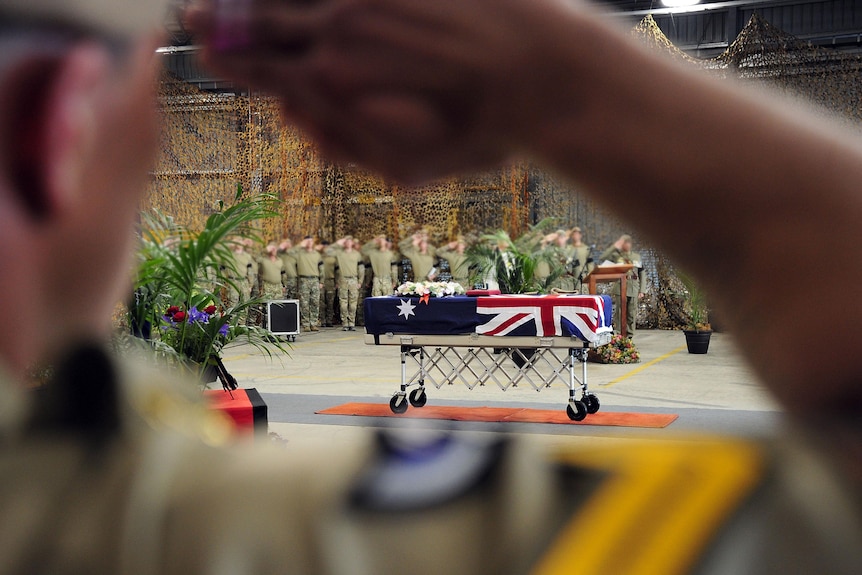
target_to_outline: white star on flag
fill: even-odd
[[[398,316],[404,316],[405,320],[409,319],[409,315],[410,316],[415,314],[414,310],[416,306],[412,305],[409,300],[400,300],[401,304],[396,307],[400,310]]]

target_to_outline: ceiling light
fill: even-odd
[[[688,7],[696,5],[700,3],[700,0],[662,0],[662,3],[665,7],[674,8]]]

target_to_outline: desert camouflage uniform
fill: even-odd
[[[319,306],[319,314],[323,324],[331,327],[335,322],[335,318],[336,306],[335,305],[337,289],[336,277],[337,259],[332,255],[323,254],[322,258],[323,264],[323,287],[320,291]]]
[[[394,284],[397,277],[397,263],[400,259],[400,255],[395,250],[381,251],[375,242],[371,241],[362,246],[360,251],[365,256],[367,264],[370,264],[373,274],[371,290],[371,297],[390,295],[393,293]]]
[[[285,299],[298,299],[298,283],[297,262],[295,256],[287,252],[283,252],[279,255],[282,260],[284,268],[284,295]]]
[[[563,451],[551,461],[531,447],[497,434],[455,435],[425,450],[369,434],[311,453],[250,444],[228,447],[226,421],[195,402],[193,390],[146,372],[121,387],[108,359],[83,349],[57,370],[61,377],[38,393],[17,387],[0,375],[0,431],[0,479],[5,488],[0,494],[0,573],[122,573],[175,575],[358,574],[392,575],[557,574],[611,575],[642,573],[689,575],[857,575],[862,564],[862,530],[858,491],[824,454],[826,440],[813,425],[791,439],[757,442],[728,438],[647,442]],[[418,469],[407,483],[391,471]],[[73,401],[80,396],[100,398],[100,402]]]
[[[356,250],[348,251],[336,244],[329,248],[327,255],[335,258],[337,262],[338,274],[338,295],[342,325],[346,327],[355,327],[356,317],[356,309],[358,301],[358,293],[361,280],[360,275],[364,268],[362,261],[363,257],[360,251]]]
[[[319,321],[320,282],[319,278],[313,277],[299,277],[299,294],[300,306],[301,330],[308,331],[312,325],[317,325]]]

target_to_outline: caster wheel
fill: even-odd
[[[423,388],[418,388],[411,391],[408,397],[410,405],[417,408],[420,408],[425,406],[427,402],[427,394]]]
[[[587,414],[587,406],[583,402],[579,401],[573,401],[575,402],[570,402],[566,409],[566,412],[569,418],[574,421],[580,421],[584,420]]]
[[[403,394],[395,394],[391,399],[389,403],[390,408],[393,413],[398,414],[402,414],[406,412],[408,408],[408,404],[407,397]]]
[[[512,349],[510,354],[513,361],[518,368],[522,368],[530,363],[536,351],[535,349],[524,348],[526,349]]]
[[[595,394],[589,393],[584,395],[582,401],[586,406],[588,414],[594,414],[598,412],[600,408],[600,402],[598,398]]]

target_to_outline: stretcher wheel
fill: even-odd
[[[407,397],[403,393],[399,393],[394,395],[389,402],[389,406],[392,412],[396,414],[402,414],[406,412],[408,408],[408,404]]]
[[[569,418],[574,421],[580,421],[584,420],[587,415],[587,406],[583,402],[579,401],[570,402],[566,409],[566,412]]]
[[[582,400],[585,404],[587,409],[587,414],[594,414],[598,412],[600,408],[600,402],[598,398],[595,394],[589,393],[583,396]]]
[[[413,407],[420,408],[425,406],[427,402],[427,394],[423,388],[417,388],[410,392],[409,397],[408,395],[409,402]]]

